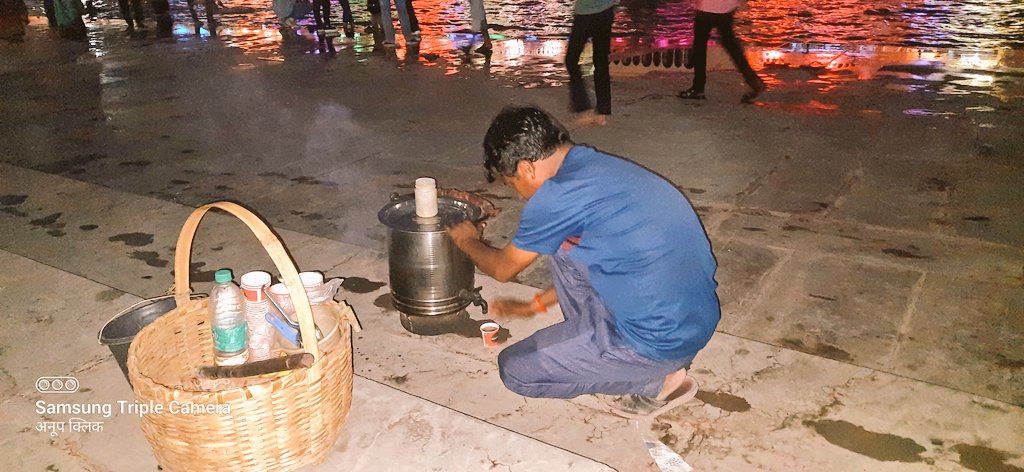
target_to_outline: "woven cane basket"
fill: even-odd
[[[332,301],[331,310],[339,319],[340,341],[321,351],[316,342],[312,311],[296,268],[280,241],[263,221],[241,206],[226,202],[216,202],[196,209],[188,218],[178,238],[175,256],[175,294],[177,307],[142,330],[131,343],[128,356],[129,375],[138,403],[162,409],[160,414],[147,414],[142,417],[142,429],[164,471],[281,471],[322,462],[335,441],[350,409],[352,384],[351,328],[359,329],[350,308]],[[190,299],[189,264],[192,241],[200,220],[212,207],[224,210],[241,220],[255,234],[281,274],[296,308],[304,350],[315,357],[312,367],[247,380],[259,384],[243,386],[213,387],[195,382],[197,367],[215,365],[207,299]]]

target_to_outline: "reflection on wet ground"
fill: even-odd
[[[885,78],[909,92],[927,90],[942,94],[990,94],[1003,100],[1024,95],[1024,4],[1014,0],[988,1],[863,1],[845,0],[811,1],[750,1],[750,9],[737,14],[737,33],[751,45],[746,54],[771,85],[781,71],[796,69],[816,73],[807,81],[824,94],[849,81]],[[205,26],[197,31],[189,18],[185,0],[171,1],[175,24],[173,36],[184,47],[196,47],[207,41],[217,41],[265,61],[276,61],[320,55],[354,55],[359,61],[378,56],[394,58],[401,68],[412,64],[443,68],[447,75],[479,70],[496,77],[507,78],[523,87],[560,86],[567,78],[562,62],[570,21],[570,3],[501,0],[486,2],[495,48],[490,57],[472,53],[472,45],[480,40],[468,31],[468,2],[449,0],[415,0],[415,6],[424,36],[419,47],[401,47],[395,50],[381,48],[364,28],[370,22],[364,1],[351,2],[358,28],[354,40],[341,37],[321,41],[312,28],[312,17],[299,22],[306,27],[283,38],[268,2],[261,0],[228,0],[217,16],[221,23],[214,36]],[[617,12],[613,50],[613,75],[626,76],[654,71],[683,71],[682,60],[690,40],[692,0],[623,0]],[[120,25],[115,1],[94,1],[101,24]],[[713,49],[708,63],[711,70],[733,67],[721,51]],[[105,47],[95,34],[89,38],[96,55],[102,55]],[[341,10],[336,3],[331,10],[339,26]]]

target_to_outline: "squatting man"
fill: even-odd
[[[533,300],[498,299],[491,306],[498,317],[526,317],[546,312],[549,306],[559,304],[565,321],[547,327],[501,351],[498,360],[501,379],[510,390],[528,397],[572,398],[584,394],[604,394],[613,412],[628,417],[653,417],[680,405],[696,395],[697,382],[686,373],[697,352],[708,343],[721,316],[714,277],[717,265],[701,222],[686,198],[668,181],[634,163],[572,142],[564,126],[538,107],[504,108],[491,124],[484,139],[484,162],[489,182],[499,178],[527,201],[514,239],[501,249],[481,241],[481,227],[465,221],[448,229],[449,236],[482,272],[502,282],[511,280],[542,254],[550,256],[553,287],[536,295]]]

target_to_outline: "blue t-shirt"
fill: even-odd
[[[526,203],[518,230],[512,242],[517,248],[543,254],[554,254],[568,237],[579,236],[579,243],[568,254],[588,268],[590,283],[613,315],[618,334],[640,353],[654,359],[678,359],[694,355],[708,343],[720,318],[715,278],[716,264],[709,241],[695,212],[682,193],[666,180],[633,163],[578,144],[569,151],[556,175],[546,181]]]

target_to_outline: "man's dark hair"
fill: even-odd
[[[510,106],[503,109],[493,120],[485,136],[483,145],[485,153],[484,164],[487,171],[487,181],[494,182],[496,175],[513,176],[516,172],[519,160],[536,161],[550,156],[556,148],[565,143],[571,143],[568,131],[548,113],[537,107],[531,106],[522,107]]]

